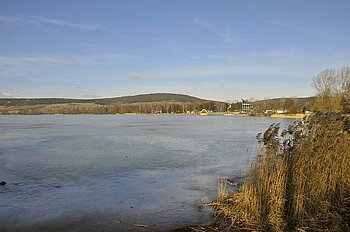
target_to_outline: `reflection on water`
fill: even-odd
[[[138,115],[133,116],[111,115],[63,115],[59,116],[0,116],[0,179],[9,183],[0,189],[0,223],[3,230],[61,231],[82,230],[99,231],[118,230],[154,230],[159,231],[194,223],[204,223],[210,221],[210,209],[199,212],[195,205],[202,200],[207,201],[216,197],[217,180],[218,176],[239,176],[249,164],[248,158],[253,159],[256,145],[255,134],[263,131],[272,123],[278,121],[288,125],[292,120],[248,117],[211,117],[168,115]],[[136,224],[146,224],[147,228],[134,226]]]

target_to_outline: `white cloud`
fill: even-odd
[[[253,53],[248,56],[253,57],[272,58],[282,59],[280,58],[294,58],[299,57],[299,59],[301,55],[304,56],[306,55],[304,50],[300,48],[294,47],[288,47],[288,48],[276,50],[274,50],[263,52],[259,52]]]
[[[220,38],[222,40],[229,42],[236,42],[240,41],[239,37],[234,33],[233,32],[230,24],[225,24],[224,27],[218,25],[207,20],[202,19],[198,18],[194,18],[192,22],[196,25],[198,25],[204,28],[206,28],[210,31],[216,36]]]
[[[118,62],[122,62],[141,58],[137,55],[129,54],[98,54],[76,55],[60,55],[44,54],[46,55],[38,54],[33,55],[27,55],[5,56],[0,56],[0,68],[2,64],[3,65],[22,65],[45,64],[95,64],[99,65],[108,64],[112,64]]]
[[[115,32],[101,25],[96,24],[74,23],[66,21],[62,19],[51,19],[43,17],[33,16],[0,16],[0,22],[9,23],[19,25],[24,25],[28,24],[37,25],[47,24],[52,25],[67,27],[75,28],[83,30],[90,30],[94,31],[96,30],[105,31],[113,33]]]
[[[292,20],[294,21],[281,19],[277,20],[279,21],[275,20],[268,19],[263,21],[264,25],[268,27],[276,28],[280,29],[282,28],[295,31],[311,37],[315,37],[319,39],[330,39],[334,36],[331,35],[333,34],[328,31],[325,31],[329,28],[323,27],[322,30],[319,27],[317,30],[317,27],[310,25],[304,21]]]
[[[0,65],[22,65],[36,63],[54,63],[56,64],[61,63],[65,63],[65,60],[58,56],[38,55],[34,55],[30,56],[0,56]]]
[[[141,80],[142,78],[142,76],[138,75],[131,75],[129,79],[134,80]]]
[[[211,30],[216,30],[216,28],[215,24],[209,22],[209,21],[198,18],[194,18],[196,19],[193,19],[193,23],[203,27],[207,28]]]
[[[177,79],[200,78],[211,78],[221,76],[227,77],[240,76],[277,76],[296,75],[294,76],[303,75],[303,70],[299,69],[295,69],[288,67],[278,67],[263,65],[234,65],[227,64],[223,65],[201,65],[183,66],[179,66],[175,68],[169,68],[159,69],[144,71],[138,71],[138,73],[142,73],[142,76],[146,79]]]
[[[14,97],[14,95],[10,93],[4,92],[0,92],[0,98],[5,98]]]
[[[81,97],[85,99],[91,99],[102,98],[103,96],[91,94],[83,94]]]

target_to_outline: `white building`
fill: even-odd
[[[250,112],[251,108],[251,104],[249,104],[247,100],[242,99],[242,113],[246,114]]]

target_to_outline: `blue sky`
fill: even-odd
[[[90,1],[86,0],[34,1],[0,0],[0,97],[73,97],[82,98],[118,96],[157,92],[167,92],[187,94],[205,98],[220,100],[231,100],[241,98],[252,98],[306,96],[314,95],[310,84],[312,77],[325,68],[350,65],[350,1],[346,0],[331,1],[315,0],[273,1],[197,0],[160,0]]]

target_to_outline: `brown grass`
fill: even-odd
[[[218,200],[211,204],[214,208],[217,217],[230,222],[232,230],[263,231],[350,231],[350,122],[349,117],[333,113],[318,113],[295,123],[293,126],[279,134],[279,124],[272,125],[263,135],[259,135],[258,139],[261,145],[255,161],[252,165],[250,175],[244,182],[239,192],[229,195],[222,184]]]

